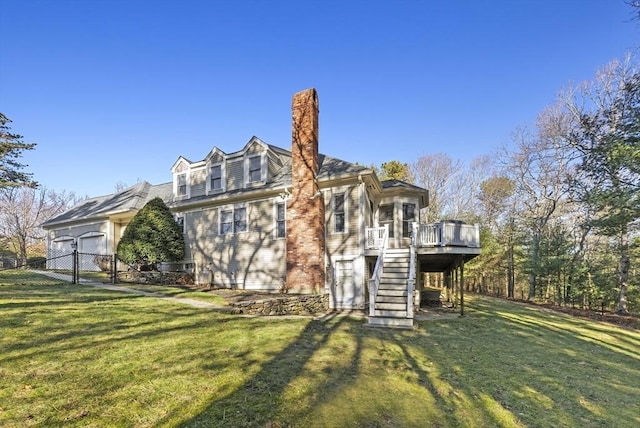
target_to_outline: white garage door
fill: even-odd
[[[105,235],[96,235],[94,236],[80,237],[78,245],[80,270],[100,271],[99,267],[95,262],[95,255],[102,255],[106,254],[106,239]]]
[[[73,238],[62,238],[51,242],[49,254],[47,260],[47,269],[71,269],[72,265],[72,260],[71,255],[73,251],[72,246]]]

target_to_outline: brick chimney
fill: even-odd
[[[287,255],[286,261],[287,265],[286,286],[289,292],[298,293],[320,293],[325,286],[324,252],[325,220],[324,203],[316,178],[319,169],[318,150],[318,125],[319,107],[316,89],[308,89],[297,93],[292,98],[292,187],[287,209],[287,235],[286,239]]]

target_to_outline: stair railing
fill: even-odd
[[[411,225],[412,228],[411,233],[410,254],[409,261],[409,273],[407,283],[407,318],[413,318],[414,314],[414,292],[415,288],[416,266],[416,248],[418,232],[418,223],[414,221]]]
[[[378,247],[378,254],[373,273],[369,281],[369,316],[375,316],[375,307],[376,299],[381,277],[383,272],[384,262],[383,262],[386,249],[388,245],[388,225],[385,225],[381,234],[381,241]],[[375,228],[379,230],[383,228]]]

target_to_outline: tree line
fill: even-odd
[[[476,291],[583,307],[613,306],[618,313],[640,310],[640,274],[637,269],[640,253],[640,73],[636,57],[629,55],[624,60],[614,61],[598,71],[593,80],[567,89],[560,93],[554,103],[539,113],[534,128],[520,128],[514,131],[511,144],[496,151],[493,155],[477,158],[467,165],[443,153],[424,155],[411,164],[394,161],[383,163],[379,171],[382,179],[394,178],[417,184],[429,190],[429,206],[421,215],[421,221],[429,222],[452,218],[482,224],[482,255],[468,264],[467,287]]]

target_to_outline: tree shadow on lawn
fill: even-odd
[[[151,308],[139,307],[135,301],[149,298],[141,295],[96,290],[92,288],[87,295],[77,292],[63,298],[49,299],[45,302],[38,300],[32,300],[19,303],[0,304],[3,316],[0,320],[0,330],[15,330],[25,326],[27,336],[5,343],[0,358],[0,362],[7,363],[17,360],[30,359],[55,353],[86,350],[98,346],[114,345],[120,342],[145,338],[161,337],[165,334],[186,329],[201,327],[205,323],[201,320],[197,321],[189,320],[193,315],[201,313],[199,309],[187,307],[176,309],[176,304],[168,301],[165,305],[159,302]],[[171,318],[186,318],[185,322],[175,325],[167,325],[161,321]],[[88,318],[85,314],[95,308],[95,316]],[[47,297],[62,296],[58,290]],[[126,305],[132,305],[129,311],[122,311]],[[48,317],[42,317],[43,313],[50,313]]]
[[[484,300],[474,300],[469,306],[469,315],[460,319],[418,322],[414,331],[403,331],[367,328],[361,320],[339,317],[309,321],[297,337],[255,370],[240,386],[221,397],[214,397],[205,409],[180,426],[273,426],[430,426],[437,427],[460,426],[488,427],[503,426],[605,426],[622,421],[621,426],[632,426],[639,421],[633,410],[633,403],[639,398],[640,390],[632,385],[640,379],[633,369],[638,360],[597,343],[586,343],[571,329],[565,331],[543,322],[547,314],[534,315],[535,322],[522,322],[520,312],[508,316],[500,315],[501,309]],[[628,391],[626,403],[613,403],[610,398],[611,388]],[[208,369],[216,371],[225,368],[214,363]],[[165,422],[172,420],[173,415],[166,415]]]

